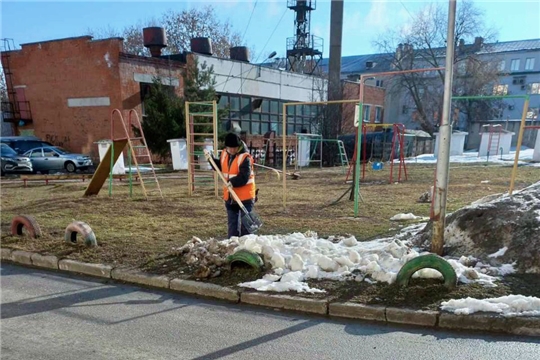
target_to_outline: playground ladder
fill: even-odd
[[[188,193],[191,197],[197,187],[213,186],[215,195],[218,196],[218,188],[217,173],[212,170],[211,166],[205,158],[203,149],[209,147],[213,154],[217,157],[217,105],[216,101],[204,101],[202,102],[186,102],[185,116],[186,120],[187,149],[188,167]],[[212,144],[208,143],[205,139],[210,139]],[[191,112],[192,108],[196,111]]]
[[[349,162],[345,148],[344,144],[342,140],[338,140],[337,143],[338,143],[338,147],[340,159],[341,163],[343,167],[347,167],[349,166]]]
[[[502,127],[499,125],[497,126],[489,125],[489,135],[487,152],[487,156],[494,155],[496,156],[498,154],[500,142],[501,134]]]

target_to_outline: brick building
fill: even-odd
[[[93,142],[110,138],[110,121],[112,109],[128,110],[134,108],[141,114],[141,92],[146,84],[152,82],[153,76],[160,75],[167,85],[173,85],[176,93],[181,96],[183,92],[182,76],[186,64],[159,58],[135,56],[123,53],[123,41],[120,37],[93,41],[89,35],[71,38],[33,43],[22,44],[21,49],[2,53],[2,64],[6,74],[6,82],[16,90],[16,98],[10,97],[11,106],[6,120],[11,120],[18,135],[34,135],[52,143],[72,151],[85,153],[97,158],[97,147]]]
[[[222,125],[233,124],[251,137],[258,138],[271,131],[279,137],[283,131],[281,124],[282,104],[288,102],[326,100],[326,91],[314,91],[314,87],[326,89],[326,80],[319,77],[266,68],[249,62],[248,48],[241,47],[231,48],[231,59],[213,57],[210,39],[202,38],[192,39],[191,49],[180,54],[161,55],[161,48],[166,47],[166,36],[161,28],[146,28],[141,35],[153,56],[139,56],[123,53],[123,38],[95,40],[87,36],[23,44],[20,50],[2,52],[2,63],[8,77],[7,82],[12,91],[9,101],[7,120],[12,122],[16,135],[34,135],[71,151],[86,153],[97,159],[98,149],[94,142],[110,138],[110,118],[112,109],[128,110],[135,109],[139,115],[144,114],[143,98],[151,86],[154,76],[159,75],[164,85],[171,85],[178,96],[183,96],[183,78],[188,64],[196,63],[214,67],[219,109],[228,109]],[[293,107],[288,110],[287,134],[291,135],[312,125],[316,107],[305,106],[302,111],[295,112]],[[178,138],[181,134],[170,134],[171,138]]]
[[[362,119],[364,122],[375,123],[383,123],[385,93],[385,89],[377,85],[366,82],[364,85],[364,94],[363,98],[364,102],[363,107],[363,114]],[[342,134],[350,134],[355,132],[354,122],[355,112],[355,104],[349,103],[351,104],[344,104],[342,112]],[[343,100],[350,100],[359,99],[360,93],[360,83],[347,80],[342,80]]]

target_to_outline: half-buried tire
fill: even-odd
[[[262,259],[258,254],[244,249],[245,250],[240,250],[233,254],[227,257],[227,261],[231,267],[235,263],[242,263],[248,265],[254,269],[259,271],[263,269],[264,264]]]
[[[76,245],[78,242],[78,237],[82,238],[86,246],[90,247],[97,246],[97,242],[96,237],[93,231],[88,224],[80,221],[76,221],[71,223],[66,227],[65,234],[65,241],[72,245]]]
[[[21,236],[24,234],[23,230],[26,229],[26,232],[33,238],[37,238],[41,236],[41,230],[39,225],[34,217],[26,215],[20,215],[14,217],[11,222],[11,234]]]
[[[429,254],[425,255],[422,255],[412,259],[405,264],[402,267],[397,275],[396,283],[401,286],[405,287],[408,286],[410,280],[414,273],[420,270],[428,268],[439,271],[443,275],[444,281],[444,286],[448,288],[454,288],[457,284],[457,276],[455,271],[451,265],[443,258],[435,254]]]

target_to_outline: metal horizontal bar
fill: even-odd
[[[214,116],[213,112],[190,112],[189,115],[195,116],[208,117],[212,117]]]
[[[212,133],[190,133],[190,135],[203,136],[212,136],[212,138],[214,134]]]
[[[294,102],[284,103],[283,105],[287,106],[298,105],[304,105],[325,104],[335,104],[356,103],[361,103],[361,102],[360,98],[356,100],[334,100],[330,101],[310,102]],[[283,114],[279,115],[283,117]]]
[[[208,105],[212,106],[213,104],[213,102],[211,101],[201,101],[199,102],[187,102],[185,103],[190,105],[194,104],[203,105]]]
[[[521,98],[525,99],[529,98],[529,95],[492,95],[488,96],[462,96],[452,97],[452,100],[456,100],[485,99],[497,99],[506,98],[510,99],[515,98]]]

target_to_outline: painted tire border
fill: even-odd
[[[67,226],[65,230],[64,240],[69,244],[73,245],[77,244],[78,240],[77,239],[77,235],[81,235],[84,240],[84,244],[89,247],[97,246],[97,242],[96,237],[93,231],[90,226],[86,223],[81,221],[74,221]]]
[[[264,263],[260,255],[250,251],[243,249],[233,254],[229,255],[226,260],[231,268],[232,264],[236,262],[240,262],[248,265],[255,269],[261,271],[264,267]]]
[[[11,224],[11,234],[15,236],[22,236],[23,234],[22,232],[23,228],[26,228],[32,238],[39,238],[42,234],[40,227],[38,223],[34,217],[29,215],[19,215],[12,218]]]
[[[405,263],[397,274],[396,283],[400,286],[406,287],[414,273],[420,270],[428,268],[439,271],[444,276],[444,286],[450,289],[457,286],[457,276],[453,267],[443,258],[435,254],[428,254],[424,255],[421,255],[412,259]]]

